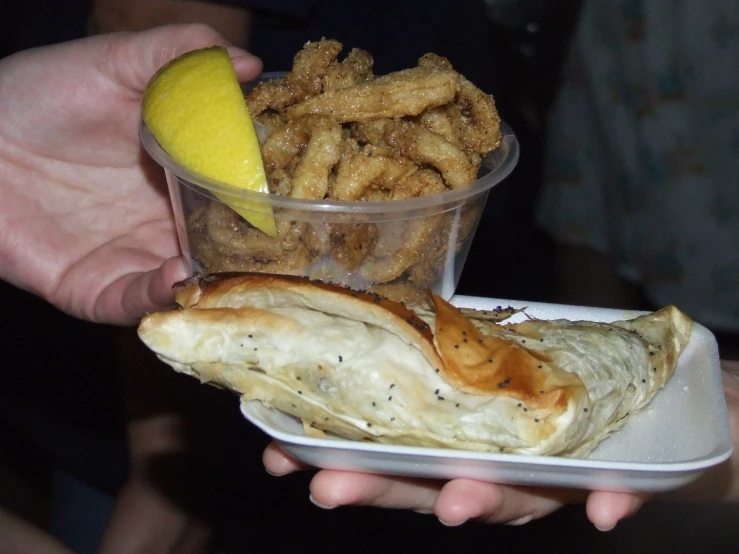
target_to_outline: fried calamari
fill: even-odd
[[[430,53],[419,58],[419,66],[376,77],[373,72],[373,58],[367,51],[354,48],[341,60],[342,43],[326,39],[309,43],[295,56],[292,70],[283,77],[259,83],[245,97],[251,116],[267,129],[262,151],[271,194],[315,201],[393,201],[438,194],[468,186],[476,180],[484,157],[501,144],[500,122],[493,99],[453,69],[448,59]],[[385,291],[397,300],[418,299],[418,291],[439,281],[445,266],[473,233],[481,207],[472,202],[453,212],[421,214],[410,219],[389,218],[379,224],[347,214],[345,219],[335,214],[323,221],[306,221],[303,215],[280,209],[275,212],[279,235],[269,238],[224,205],[213,202],[192,214],[189,223],[191,252],[205,271],[266,271],[317,276],[344,284]]]

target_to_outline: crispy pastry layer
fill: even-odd
[[[359,439],[401,444],[537,454],[582,456],[652,399],[671,375],[690,336],[693,322],[673,306],[633,320],[606,324],[584,322],[531,320],[507,326],[469,310],[460,310],[434,296],[432,309],[412,309],[376,296],[295,277],[255,274],[234,274],[191,279],[175,287],[180,309],[148,315],[139,326],[140,337],[161,359],[176,369],[301,418],[308,427]]]

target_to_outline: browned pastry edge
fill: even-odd
[[[417,315],[402,305],[378,296],[304,278],[270,274],[228,273],[196,277],[177,284],[175,290],[180,309],[151,314],[143,319],[138,331],[143,341],[176,370],[241,393],[248,400],[257,400],[349,438],[422,445],[491,449],[524,441],[511,451],[584,456],[601,440],[622,426],[627,416],[643,409],[674,372],[680,354],[690,339],[693,322],[674,307],[611,324],[563,320],[550,322],[533,318],[510,326],[476,318],[431,294],[436,313],[421,309]],[[462,425],[473,424],[471,434],[464,432],[461,437],[437,432],[433,423],[418,429],[413,417],[404,432],[376,418],[377,410],[355,411],[356,394],[365,394],[354,373],[363,378],[379,369],[385,370],[382,389],[405,372],[402,364],[376,369],[370,362],[378,351],[377,363],[388,363],[385,347],[405,352],[398,339],[417,349],[428,362],[419,366],[415,357],[409,380],[403,379],[396,392],[400,395],[425,391],[423,373],[438,383],[440,377],[454,389],[443,395],[469,407],[467,412],[449,421]],[[361,356],[327,363],[321,356],[350,322],[362,322],[367,328],[353,327],[358,335],[343,337],[355,341]],[[351,404],[345,418],[332,390],[324,391],[319,383],[341,363]],[[295,370],[318,371],[308,397],[294,387]],[[492,445],[479,443],[470,414],[485,428],[490,424]],[[592,398],[587,388],[614,378],[610,393]],[[415,408],[435,416],[440,412],[436,402],[423,401]],[[253,335],[263,348],[229,348]],[[286,350],[296,363],[281,364],[274,347]],[[373,427],[371,432],[356,423],[357,414]],[[312,311],[322,314],[316,332],[310,328],[316,320]],[[370,351],[362,347],[364,339],[372,336]],[[314,357],[301,367],[303,352]],[[371,377],[369,388],[378,384]],[[303,350],[306,339],[312,346]]]
[[[435,343],[444,363],[443,368],[445,380],[459,390],[475,394],[507,396],[525,402],[531,408],[565,410],[573,396],[588,395],[585,386],[579,377],[556,366],[550,356],[542,352],[526,348],[512,340],[493,335],[485,335],[459,309],[434,295],[435,312]]]
[[[430,362],[440,365],[441,361],[434,345],[433,336],[430,326],[402,303],[393,301],[374,293],[359,291],[302,276],[277,275],[256,273],[216,273],[203,276],[195,276],[175,284],[173,288],[177,304],[183,308],[193,308],[208,307],[208,298],[216,298],[237,287],[241,289],[262,287],[281,288],[297,287],[306,291],[318,292],[322,291],[346,296],[366,304],[372,311],[381,316],[385,312],[390,314],[394,324],[400,327],[407,327],[403,330],[411,336],[418,335],[424,353]]]
[[[446,381],[458,390],[476,394],[508,396],[527,402],[533,407],[564,410],[573,395],[587,394],[581,380],[551,363],[551,359],[542,353],[527,349],[511,340],[482,334],[460,310],[429,292],[436,311],[436,329],[432,331],[430,326],[404,305],[372,293],[357,291],[336,285],[303,277],[253,273],[218,273],[204,276],[196,276],[175,285],[175,295],[178,304],[184,308],[199,309],[222,308],[224,300],[231,294],[237,295],[261,288],[296,292],[321,302],[320,296],[324,296],[324,306],[336,307],[357,301],[380,322],[391,326],[417,345]]]

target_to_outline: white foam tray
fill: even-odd
[[[315,467],[410,476],[446,479],[463,477],[500,483],[597,489],[659,492],[678,488],[696,479],[703,471],[726,460],[733,450],[722,386],[717,344],[711,332],[701,325],[696,325],[689,344],[680,359],[675,375],[644,411],[631,417],[625,426],[603,442],[585,459],[476,452],[457,450],[389,445],[349,440],[332,436],[325,439],[305,437],[301,422],[287,414],[265,407],[260,402],[242,402],[241,408],[245,417],[269,435],[288,453],[307,464]],[[538,318],[600,321],[605,322],[636,317],[639,312],[457,296],[451,301],[457,306],[488,310],[500,305],[526,309],[527,313]],[[516,321],[524,317],[519,314],[510,321]]]

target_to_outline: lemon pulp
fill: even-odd
[[[174,59],[157,72],[148,84],[142,100],[142,114],[144,122],[162,147],[174,160],[189,170],[207,177],[242,189],[265,193],[269,192],[258,139],[229,56],[225,48],[216,46],[186,53]],[[272,236],[276,235],[274,216],[269,204],[245,200],[227,195],[214,193],[216,197],[230,206],[253,226]]]

